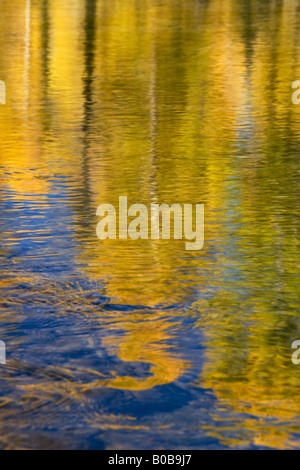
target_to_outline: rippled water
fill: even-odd
[[[135,0],[0,0],[0,78],[7,86],[7,105],[0,105],[0,286],[0,339],[7,343],[7,365],[0,365],[0,448],[5,449],[71,448],[86,449],[300,448],[300,367],[291,362],[291,342],[300,338],[299,299],[300,211],[300,107],[291,103],[292,82],[300,79],[300,0]],[[200,252],[186,251],[182,240],[99,240],[96,236],[96,208],[103,203],[117,204],[120,195],[128,195],[128,203],[205,203],[205,246]]]

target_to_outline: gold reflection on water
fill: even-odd
[[[121,0],[18,1],[2,0],[0,22],[0,73],[7,86],[7,105],[1,109],[0,150],[0,189],[15,201],[32,200],[32,206],[42,203],[45,211],[50,208],[54,181],[66,180],[74,243],[79,247],[75,260],[85,277],[104,283],[106,295],[118,303],[149,306],[191,303],[200,318],[197,324],[207,337],[206,364],[199,383],[215,392],[220,407],[229,406],[237,413],[247,413],[255,417],[237,420],[234,427],[246,429],[255,444],[276,447],[293,446],[291,433],[297,429],[299,376],[289,362],[289,336],[299,325],[294,317],[299,301],[297,281],[299,252],[299,169],[289,142],[299,146],[299,108],[291,105],[291,83],[300,77],[300,51],[297,41],[299,0],[273,2],[245,1],[147,0],[140,2]],[[158,308],[155,313],[132,316],[128,321],[111,314],[109,329],[112,335],[102,341],[106,349],[115,351],[121,361],[150,364],[149,376],[145,378],[118,375],[93,381],[80,387],[66,383],[64,393],[79,396],[90,388],[103,387],[139,391],[174,382],[193,366],[168,345],[175,337],[174,326]],[[186,253],[183,241],[99,241],[96,236],[96,208],[102,203],[118,204],[119,195],[127,195],[129,203],[206,203],[205,246],[200,253]],[[247,437],[233,437],[222,428],[219,433],[208,427],[208,432],[229,446],[247,443]],[[208,303],[195,301],[195,291],[212,298]],[[66,299],[54,292],[61,301],[61,311],[67,315]],[[234,269],[238,278],[229,285],[226,280]],[[275,337],[274,344],[265,338],[266,330]],[[26,390],[39,389],[36,384],[26,384]],[[246,301],[239,291],[244,289],[248,292]],[[232,360],[239,351],[240,362]],[[122,329],[123,336],[113,333]],[[276,420],[268,425],[267,418]]]
[[[103,343],[106,347],[115,349],[118,353],[118,357],[123,361],[128,362],[138,362],[151,364],[150,373],[150,377],[144,379],[123,376],[115,378],[106,382],[106,386],[122,389],[133,390],[144,390],[149,389],[155,386],[171,383],[177,379],[185,370],[189,365],[182,360],[176,351],[172,352],[172,348],[168,348],[162,345],[172,337],[168,331],[171,325],[164,320],[159,319],[159,315],[150,315],[135,315],[131,322],[127,322],[121,324],[117,322],[112,329],[122,327],[125,331],[125,339],[112,336]]]

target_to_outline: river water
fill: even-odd
[[[300,339],[299,299],[300,219],[300,107],[292,103],[292,83],[300,78],[300,0],[0,0],[0,79],[6,83],[6,105],[0,105],[0,339],[6,343],[6,365],[0,365],[0,448],[5,449],[233,449],[300,448],[300,366],[292,364],[292,341]],[[104,202],[117,205],[119,196],[128,196],[128,203],[205,204],[205,244],[201,251],[185,251],[184,240],[99,240],[96,235],[97,207]]]

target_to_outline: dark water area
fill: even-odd
[[[292,83],[300,78],[300,0],[31,0],[0,0],[0,79],[6,83],[6,105],[0,105],[0,339],[6,343],[7,365],[0,365],[0,449],[300,449],[300,367],[291,362],[291,342],[300,339],[299,301],[300,217],[300,107],[292,103]],[[186,251],[183,240],[98,240],[96,208],[105,202],[118,206],[119,196],[127,195],[129,204],[205,204],[205,244],[201,251]]]

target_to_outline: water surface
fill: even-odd
[[[291,83],[300,78],[300,0],[18,0],[0,0],[0,79],[7,83],[7,105],[0,105],[0,339],[7,343],[7,364],[0,366],[0,448],[5,449],[121,449],[300,448],[300,367],[291,363],[291,342],[300,338],[299,300],[300,216],[300,107],[291,104]],[[117,204],[120,195],[127,195],[129,204],[174,203],[205,203],[205,244],[202,251],[188,252],[182,240],[99,240],[96,236],[96,208],[103,203]]]

